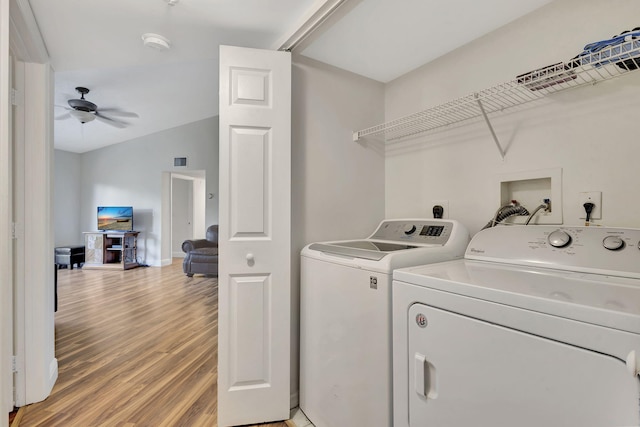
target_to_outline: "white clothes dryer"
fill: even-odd
[[[463,260],[396,270],[393,285],[394,426],[499,427],[591,427],[638,426],[640,422],[640,377],[640,230],[594,227],[506,226],[483,230],[471,240]]]
[[[469,240],[468,230],[457,221],[437,219],[404,219],[382,221],[375,232],[366,239],[310,244],[301,251],[300,407],[316,427],[339,427],[350,426],[389,427],[392,422],[391,339],[391,287],[393,270],[402,267],[462,258]]]

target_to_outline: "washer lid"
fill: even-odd
[[[538,312],[640,334],[640,280],[594,274],[554,270],[543,268],[514,266],[505,264],[470,260],[459,260],[437,264],[394,270],[394,279],[416,285]]]
[[[310,245],[309,249],[317,250],[322,252],[358,258],[374,260],[380,260],[390,253],[395,251],[416,249],[417,246],[395,243],[383,242],[367,240],[352,241],[325,243],[315,243]]]

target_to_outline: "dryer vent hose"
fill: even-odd
[[[487,223],[483,229],[493,227],[501,222],[505,219],[511,216],[516,215],[520,215],[525,216],[530,215],[528,211],[524,206],[518,205],[511,205],[511,204],[502,207],[497,211],[493,219]]]

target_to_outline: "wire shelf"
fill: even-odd
[[[354,142],[367,136],[384,135],[387,142],[391,142],[457,123],[480,117],[484,117],[503,158],[504,154],[489,122],[488,115],[522,105],[545,97],[550,94],[581,86],[590,85],[624,75],[640,67],[640,40],[631,40],[614,46],[608,46],[594,53],[579,56],[566,63],[559,63],[538,69],[519,76],[515,79],[416,113],[382,124],[352,133]]]

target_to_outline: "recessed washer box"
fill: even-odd
[[[517,200],[522,205],[531,213],[546,199],[551,199],[551,212],[546,212],[541,210],[535,215],[530,224],[563,224],[562,207],[562,167],[538,170],[508,173],[498,175],[497,180],[499,199],[496,204],[495,209],[508,204],[513,200]],[[528,216],[512,216],[503,221],[507,223],[524,224]]]

